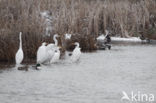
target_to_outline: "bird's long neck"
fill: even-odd
[[[107,30],[106,33],[105,37],[107,37],[109,33]]]
[[[76,48],[79,48],[79,43],[77,43],[76,46]]]
[[[58,44],[58,42],[55,35],[53,39],[54,40],[56,47]]]
[[[22,37],[21,36],[22,34],[20,32],[20,38],[19,36],[20,42],[19,48],[22,48]]]

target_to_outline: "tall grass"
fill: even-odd
[[[156,1],[154,0],[94,0],[0,0],[0,61],[10,61],[10,62],[14,61],[14,57],[17,50],[19,46],[19,42],[18,37],[20,31],[23,32],[22,41],[23,39],[23,48],[25,56],[25,60],[30,60],[36,58],[36,51],[43,41],[49,42],[53,42],[52,35],[56,33],[62,37],[59,41],[59,45],[62,45],[64,49],[70,49],[70,43],[76,41],[80,42],[83,51],[87,51],[87,50],[91,51],[96,49],[96,37],[100,34],[105,33],[106,28],[114,36],[128,37],[133,36],[138,36],[142,34],[151,38],[156,38]],[[51,30],[52,29],[50,37],[45,36],[46,26],[45,19],[39,14],[44,11],[49,11],[52,18],[51,25]],[[64,33],[69,33],[73,34],[72,40],[68,42],[64,40]]]

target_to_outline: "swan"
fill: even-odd
[[[15,57],[16,63],[16,65],[20,65],[22,63],[24,56],[24,54],[22,48],[22,32],[20,32],[19,37],[20,42],[18,51],[17,52]]]
[[[47,60],[48,56],[47,55],[46,46],[46,42],[43,42],[41,46],[38,48],[37,53],[37,64],[36,65],[37,67],[41,65],[39,64],[44,64]]]
[[[51,60],[50,63],[57,63],[59,61],[60,57],[60,49],[59,51],[60,47],[57,47],[54,53],[54,55]]]
[[[71,60],[73,62],[75,62],[79,60],[81,53],[81,48],[79,47],[79,43],[77,42],[74,43],[76,46],[72,53]]]

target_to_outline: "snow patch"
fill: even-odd
[[[115,37],[111,37],[111,40],[114,41],[119,41],[132,42],[143,42],[143,40],[142,40],[138,37],[133,37],[127,38]]]

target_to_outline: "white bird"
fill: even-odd
[[[54,44],[52,43],[48,44],[46,49],[48,54],[48,61],[50,62],[52,59],[55,53],[55,50],[57,50],[58,44],[57,36],[58,38],[59,36],[60,35],[56,34],[53,36]]]
[[[106,35],[103,34],[98,37],[97,36],[97,40],[106,40],[107,35],[108,37],[109,32],[110,31],[106,30],[105,29]]]
[[[75,42],[76,47],[75,48],[72,53],[71,60],[73,62],[74,62],[78,61],[81,55],[81,48],[79,47],[79,43],[77,42]]]
[[[56,33],[53,37],[54,43],[51,43],[47,45],[47,51],[53,49],[58,46],[58,42],[57,37],[59,37],[58,33],[57,35]]]
[[[42,44],[38,49],[37,54],[37,65],[44,64],[47,60],[48,55],[47,54],[46,47],[46,43],[45,42],[43,43]]]
[[[69,34],[65,34],[65,39],[67,40],[71,39],[71,36],[73,35]]]
[[[22,32],[20,32],[19,37],[20,42],[18,51],[17,52],[15,57],[16,63],[16,65],[20,65],[22,63],[24,56],[24,54],[22,48]]]
[[[109,31],[107,30],[105,30],[106,35],[105,36],[106,38],[109,33]]]
[[[50,63],[57,63],[59,61],[60,57],[60,49],[59,51],[60,47],[57,47],[54,53],[54,55],[51,60]]]
[[[106,34],[104,38],[104,41],[107,42],[107,36],[109,35],[109,31],[107,30],[105,30]]]

